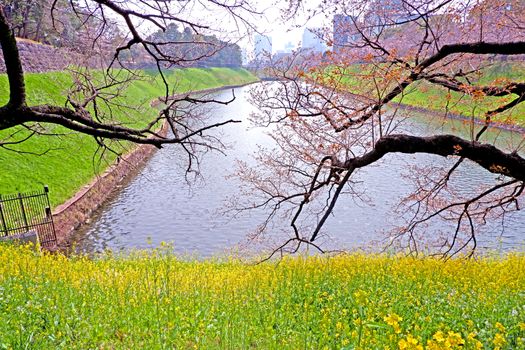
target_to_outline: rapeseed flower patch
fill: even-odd
[[[286,257],[277,263],[247,264],[234,259],[194,261],[180,259],[164,250],[135,252],[124,256],[110,253],[93,258],[35,252],[29,248],[0,245],[0,349],[311,349],[501,349],[525,349],[525,256],[521,254],[465,260],[455,259],[446,262],[436,259],[353,254],[330,257]]]

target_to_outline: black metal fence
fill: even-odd
[[[42,190],[38,191],[5,195],[0,195],[0,236],[10,236],[20,234],[31,231],[36,231],[38,234],[41,247],[49,248],[56,245],[56,236],[48,194],[50,189],[46,186]]]

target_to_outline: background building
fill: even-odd
[[[359,36],[354,23],[357,23],[357,18],[347,15],[339,14],[335,14],[333,21],[333,45],[334,51],[338,51],[342,48],[358,40]]]
[[[255,36],[255,43],[254,48],[255,60],[263,60],[272,56],[272,41],[271,37],[263,35],[257,34]]]
[[[306,28],[303,33],[302,39],[302,43],[301,48],[303,49],[307,49],[316,52],[324,52],[325,50],[325,46],[323,42],[319,37],[319,36],[314,30]]]

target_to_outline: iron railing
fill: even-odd
[[[48,187],[44,186],[43,191],[37,191],[4,195],[0,195],[0,236],[5,237],[20,234],[31,231],[36,231],[39,237],[40,245],[45,248],[50,248],[56,245],[56,236],[48,193],[49,193]]]

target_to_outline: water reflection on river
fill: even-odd
[[[270,140],[264,129],[250,128],[248,117],[253,108],[247,101],[246,88],[241,88],[236,91],[237,100],[227,106],[218,105],[213,107],[213,112],[217,120],[235,119],[242,120],[241,124],[230,125],[222,129],[223,137],[234,146],[224,155],[219,153],[207,154],[201,168],[203,176],[190,186],[184,176],[185,162],[177,146],[168,146],[158,152],[138,171],[136,176],[114,192],[110,200],[95,214],[90,223],[74,234],[73,241],[79,251],[92,252],[108,249],[116,250],[157,246],[162,242],[172,242],[176,253],[203,256],[219,254],[245,240],[247,233],[251,232],[265,217],[263,212],[247,212],[233,219],[221,214],[226,198],[238,190],[238,179],[226,177],[235,170],[236,159],[249,159],[259,144],[269,144]],[[402,196],[409,193],[412,185],[403,178],[409,164],[423,164],[427,162],[443,162],[442,158],[425,155],[393,156],[383,159],[379,165],[360,172],[356,180],[364,180],[362,186],[373,205],[356,204],[349,196],[341,198],[332,217],[328,221],[326,227],[329,237],[325,239],[325,245],[349,248],[362,247],[381,237],[380,232],[396,225],[396,217],[391,211]],[[492,234],[483,236],[480,244],[485,246],[521,249],[525,248],[525,213],[519,212],[507,217],[507,227],[491,227],[486,230]],[[463,174],[472,180],[464,186],[475,186],[493,175],[476,166],[462,167]],[[231,96],[231,92],[224,91],[217,97],[227,99]],[[512,135],[506,133],[497,137],[510,139]]]

